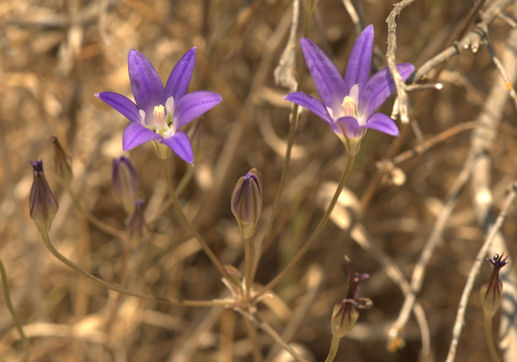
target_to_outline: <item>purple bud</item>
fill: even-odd
[[[363,281],[369,278],[369,274],[365,273],[358,273],[353,270],[350,260],[346,255],[345,259],[347,263],[348,271],[347,285],[346,298],[334,306],[331,321],[331,331],[333,335],[341,338],[351,330],[355,324],[359,316],[359,309],[370,309],[373,303],[370,299],[358,297],[359,288],[359,284]]]
[[[141,200],[137,200],[134,205],[134,211],[129,220],[128,225],[129,236],[132,241],[136,242],[142,239],[144,232],[146,228],[146,223],[144,213],[144,209],[145,203]]]
[[[70,183],[72,179],[72,169],[70,165],[70,157],[65,152],[56,136],[51,136],[51,141],[54,147],[54,165],[56,178],[63,186],[67,187]]]
[[[238,180],[232,194],[231,205],[231,209],[240,227],[241,234],[246,240],[253,236],[255,228],[260,218],[262,209],[262,185],[261,176],[257,169],[253,168],[245,175]]]
[[[501,268],[505,266],[508,256],[503,259],[504,254],[499,255],[495,254],[491,259],[487,259],[493,266],[492,272],[489,281],[482,286],[480,291],[481,297],[481,302],[485,315],[493,317],[499,308],[501,301],[502,286],[502,282],[499,277],[499,272]]]
[[[48,184],[43,171],[42,160],[38,161],[31,161],[33,168],[33,183],[31,188],[29,201],[30,215],[39,228],[43,232],[48,232],[52,222],[58,209],[58,203],[53,194]]]
[[[118,159],[113,159],[112,180],[112,186],[115,193],[119,199],[128,215],[133,213],[135,204],[138,185],[138,175],[136,169],[128,158],[122,156]]]

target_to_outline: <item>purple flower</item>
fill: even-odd
[[[359,36],[354,45],[349,58],[344,79],[334,65],[319,47],[310,40],[305,38],[301,38],[301,47],[310,73],[321,101],[301,92],[287,94],[286,99],[306,108],[325,121],[348,148],[354,144],[358,144],[368,128],[377,130],[393,136],[399,136],[398,129],[394,121],[383,113],[373,113],[396,89],[388,68],[384,69],[369,77],[372,57],[374,32],[373,25],[368,25]],[[404,81],[414,70],[414,65],[407,63],[396,65]],[[357,151],[359,147],[353,147],[353,151]]]
[[[192,48],[183,56],[173,69],[164,87],[154,67],[145,56],[136,50],[130,50],[128,56],[128,70],[133,93],[136,103],[121,94],[110,92],[102,92],[95,95],[114,108],[131,121],[124,131],[123,136],[123,150],[127,151],[149,141],[154,141],[166,145],[182,159],[192,164],[194,158],[191,144],[186,134],[178,130],[183,126],[221,102],[222,98],[219,94],[207,91],[198,91],[186,94],[194,68],[196,48]]]

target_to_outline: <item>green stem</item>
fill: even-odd
[[[339,337],[333,335],[332,338],[330,349],[327,357],[325,361],[326,362],[333,362],[337,353],[339,347],[340,339]]]
[[[261,290],[259,292],[255,298],[262,295],[277,285],[281,280],[303,257],[310,249],[325,226],[345,185],[354,163],[355,155],[348,155],[347,162],[344,173],[331,201],[318,225],[307,241],[283,270],[277,275]]]
[[[254,274],[253,276],[254,270],[254,264],[255,252],[254,247],[253,240],[249,238],[244,239],[245,253],[245,277],[246,297],[249,298],[250,294],[251,287],[253,282]]]
[[[51,242],[47,231],[39,228],[40,233],[46,247],[57,259],[70,268],[99,285],[107,289],[115,291],[122,294],[142,299],[144,300],[170,304],[184,306],[196,307],[217,306],[227,306],[229,302],[221,300],[204,301],[186,300],[173,299],[150,296],[130,291],[112,284],[88,272],[67,258],[54,248]]]
[[[170,198],[180,218],[182,223],[186,226],[196,239],[205,253],[209,258],[220,274],[228,280],[231,280],[231,278],[226,271],[221,263],[201,236],[187,218],[182,209],[177,198],[172,182],[170,175],[167,159],[161,159],[162,170],[167,183]]]
[[[487,315],[485,315],[485,333],[490,354],[493,362],[499,362],[501,361],[498,354],[497,349],[494,342],[492,331],[492,317]]]
[[[0,268],[3,290],[4,298],[8,309],[13,319],[15,325],[20,335],[23,342],[24,348],[24,356],[23,361],[27,361],[29,357],[30,353],[30,343],[25,334],[22,325],[12,304],[10,297],[9,287],[8,285],[6,271],[4,267],[3,263],[0,259]]]

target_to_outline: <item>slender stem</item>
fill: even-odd
[[[333,335],[332,338],[330,349],[327,357],[325,361],[326,362],[333,362],[335,358],[339,347],[340,339],[338,336]]]
[[[2,284],[4,297],[7,307],[13,319],[15,325],[18,331],[23,342],[24,348],[24,356],[23,361],[27,361],[29,357],[30,353],[30,343],[25,334],[21,323],[19,319],[11,301],[9,289],[6,272],[2,261],[0,259],[0,268]]]
[[[316,228],[302,248],[297,253],[284,269],[277,275],[261,290],[257,294],[255,298],[262,295],[269,290],[276,286],[287,273],[299,262],[312,246],[325,226],[345,185],[345,184],[352,169],[355,159],[355,155],[348,155],[347,162],[344,173],[332,199],[319,223]]]
[[[65,190],[66,190],[72,199],[74,206],[93,224],[105,232],[123,240],[127,240],[126,234],[122,231],[106,223],[99,219],[95,216],[85,207],[77,196],[69,186],[63,185]]]
[[[201,236],[187,218],[182,209],[177,198],[172,182],[170,175],[167,159],[161,159],[162,170],[168,186],[169,195],[174,206],[182,222],[189,230],[193,235],[199,243],[201,247],[213,264],[218,270],[220,274],[228,280],[232,280],[228,274],[221,263]]]
[[[250,292],[253,281],[254,275],[253,276],[254,271],[254,267],[255,251],[253,240],[251,238],[247,238],[244,240],[245,250],[245,277],[246,297],[249,299]]]
[[[492,330],[492,317],[488,315],[485,314],[485,333],[492,361],[493,362],[499,362],[501,361],[498,354],[497,349],[494,342]]]
[[[252,345],[253,361],[256,362],[261,362],[262,360],[262,355],[260,343],[257,333],[257,331],[256,327],[248,318],[244,317],[243,317],[249,337],[250,337],[250,341]]]
[[[112,284],[88,272],[67,258],[54,248],[51,242],[47,231],[39,228],[39,230],[45,245],[50,252],[61,262],[90,280],[107,289],[115,291],[122,294],[138,298],[145,300],[176,305],[196,307],[217,306],[228,306],[230,303],[226,300],[217,300],[205,301],[185,300],[173,299],[149,296],[128,290]]]

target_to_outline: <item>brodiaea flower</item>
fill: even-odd
[[[319,47],[310,40],[305,38],[301,38],[301,47],[310,73],[321,101],[300,92],[289,93],[285,98],[306,108],[325,121],[346,146],[349,152],[356,153],[361,139],[368,128],[377,130],[393,136],[399,136],[398,128],[392,119],[383,113],[373,113],[396,89],[388,67],[369,77],[370,73],[374,34],[373,25],[368,25],[359,36],[354,45],[349,58],[344,79],[334,65]],[[414,70],[414,65],[407,63],[396,65],[403,80],[407,79]]]
[[[180,128],[218,104],[223,98],[216,93],[207,91],[197,91],[186,94],[193,71],[195,60],[195,48],[192,48],[181,58],[172,71],[164,87],[154,67],[145,56],[136,50],[130,50],[128,56],[128,64],[129,76],[136,104],[126,97],[120,94],[111,92],[103,92],[96,94],[99,98],[114,108],[131,121],[124,131],[123,138],[123,150],[127,151],[149,141],[165,144],[181,158],[189,163],[193,163],[193,153],[190,141],[185,133],[179,130]]]

